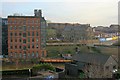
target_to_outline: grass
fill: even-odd
[[[75,46],[47,46],[46,48],[48,56],[49,57],[55,57],[60,55],[58,54],[69,54],[67,53],[72,54],[76,53],[75,52]]]
[[[47,53],[47,57],[60,57],[59,53],[60,54],[75,54],[76,51],[75,50],[76,47],[79,47],[80,51],[83,52],[89,52],[89,51],[88,47],[84,46],[78,46],[74,45],[68,46],[69,45],[65,46],[48,46],[46,47]]]
[[[48,56],[46,57],[51,58],[60,58],[60,54],[59,56],[60,52],[62,54],[75,54],[75,51],[76,45],[72,45],[74,46],[48,46],[46,47],[47,53]],[[15,65],[16,64],[8,65],[9,64],[5,65],[7,64],[3,65],[3,67],[0,67],[0,69],[5,70],[20,69],[26,69],[31,68],[35,65],[33,64],[27,64],[23,63],[25,64],[21,64]],[[91,48],[92,51],[100,52],[98,51],[102,52],[101,53],[113,55],[117,55],[118,53],[118,48],[114,47],[116,48],[106,47],[100,47],[96,48]],[[79,47],[81,52],[90,52],[90,48],[89,50],[88,47],[84,46],[77,46]],[[59,64],[54,64],[54,66],[58,67],[56,66],[60,67],[59,66],[65,67],[63,66],[65,65],[61,64],[57,63]]]

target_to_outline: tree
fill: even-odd
[[[101,66],[97,60],[97,63],[94,59],[92,63],[87,63],[85,66],[84,70],[86,78],[102,78],[104,74],[102,73],[104,73],[102,68],[102,64]]]

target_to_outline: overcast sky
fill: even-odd
[[[109,26],[111,24],[117,24],[118,22],[118,0],[19,0],[21,1],[15,0],[2,0],[2,2],[0,2],[0,6],[3,6],[0,9],[1,13],[0,14],[1,17],[7,17],[8,15],[12,15],[14,13],[22,13],[24,15],[34,15],[34,9],[42,9],[43,16],[44,16],[46,20],[49,20],[53,22],[59,22],[82,23],[87,23],[92,25],[90,26],[100,26],[98,25]]]

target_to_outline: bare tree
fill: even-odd
[[[84,70],[85,74],[86,79],[87,78],[102,78],[104,74],[103,73],[103,69],[101,64],[97,61],[93,60],[93,62],[91,63],[86,63]]]

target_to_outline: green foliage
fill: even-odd
[[[38,64],[32,67],[32,69],[39,71],[44,69],[45,70],[50,70],[55,71],[55,69],[53,65],[48,63],[42,63],[44,64],[40,63],[42,64]]]
[[[37,75],[39,71],[43,70],[47,71],[48,70],[55,71],[55,67],[51,64],[47,63],[40,63],[42,64],[37,64],[32,67],[33,73],[33,75]]]
[[[85,78],[85,74],[84,73],[80,73],[79,76],[79,78]]]
[[[59,53],[60,54],[74,54],[75,52],[75,46],[48,46],[46,47],[47,53],[47,57],[60,57]]]

